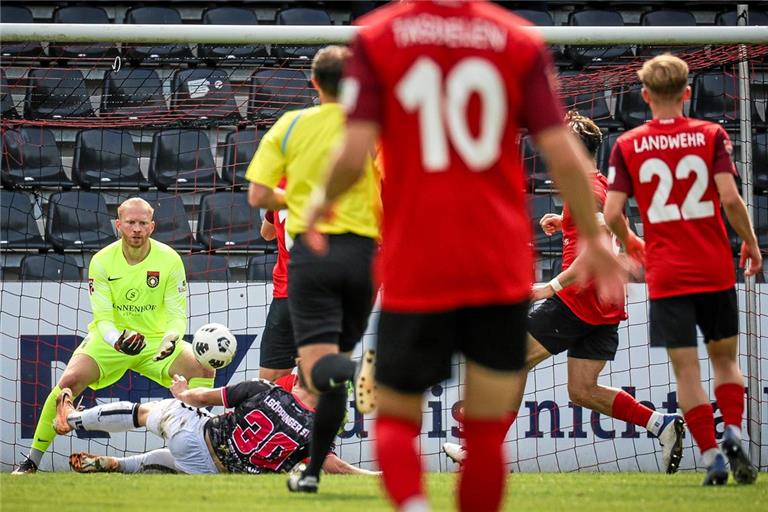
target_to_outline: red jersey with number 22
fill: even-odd
[[[731,157],[732,147],[728,135],[721,126],[705,121],[683,117],[671,119],[656,119],[627,132],[617,139],[610,158],[609,189],[636,196],[643,222],[643,236],[646,242],[646,276],[650,299],[725,290],[735,285],[735,274],[731,249],[721,214],[719,197],[713,175],[720,173],[738,174]]]
[[[353,54],[346,71],[340,100],[347,106],[349,119],[375,122],[380,128],[384,170],[383,197],[383,243],[379,269],[382,280],[382,307],[387,311],[420,312],[448,310],[461,307],[521,302],[529,296],[533,273],[530,226],[527,214],[518,139],[521,127],[533,134],[563,123],[562,110],[553,91],[551,60],[547,50],[537,35],[520,27],[527,22],[488,2],[417,2],[390,4],[359,20],[362,27],[352,45]]]

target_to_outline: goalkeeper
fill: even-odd
[[[171,247],[150,238],[155,226],[152,206],[141,198],[131,198],[120,204],[116,225],[120,239],[97,252],[90,261],[88,284],[93,320],[88,327],[88,334],[75,351],[59,381],[47,397],[40,415],[29,455],[13,473],[35,473],[43,455],[56,435],[53,426],[56,413],[56,400],[63,388],[71,388],[73,396],[78,396],[85,388],[100,389],[115,383],[130,369],[149,378],[165,387],[171,387],[173,374],[185,375],[192,387],[212,387],[215,371],[204,368],[198,363],[188,343],[179,341],[185,332],[187,324],[187,287],[184,267],[180,257]]]

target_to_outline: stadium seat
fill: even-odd
[[[48,205],[48,215],[46,223],[46,237],[56,250],[60,251],[69,250],[83,250],[96,251],[116,240],[115,234],[105,199],[100,193],[84,191],[71,191],[51,194]]]
[[[123,55],[130,60],[175,60],[188,59],[192,57],[191,50],[187,44],[180,44],[149,46],[123,44]],[[126,12],[124,23],[129,24],[183,24],[178,11],[174,8],[157,6],[133,7]]]
[[[28,76],[28,83],[24,103],[24,115],[26,119],[57,119],[69,117],[89,117],[94,115],[82,71],[75,69],[47,68],[30,69]]]
[[[619,127],[620,123],[612,117],[604,91],[598,91],[589,93],[579,94],[575,96],[564,98],[565,105],[568,110],[575,109],[582,115],[589,117],[597,123],[600,128],[605,129],[614,129]]]
[[[579,66],[586,66],[615,63],[618,59],[631,53],[631,48],[627,46],[612,45],[607,47],[593,47],[566,46],[566,54]],[[611,10],[585,9],[575,11],[570,14],[568,22],[570,26],[588,27],[609,26],[624,26],[624,20],[619,12]]]
[[[226,257],[221,255],[207,254],[193,254],[191,255],[182,255],[182,260],[184,264],[186,275],[188,281],[230,281],[230,273],[229,264]]]
[[[524,136],[521,141],[521,156],[523,160],[523,164],[527,174],[530,191],[538,191],[536,192],[551,191],[554,187],[554,182],[549,176],[543,159],[535,149],[529,136]]]
[[[685,10],[667,9],[659,9],[654,11],[644,12],[640,18],[640,26],[696,26],[696,20],[694,15],[690,12]],[[639,46],[637,49],[637,55],[646,57],[668,52],[677,54],[691,49],[691,47],[677,46]]]
[[[512,12],[518,16],[537,26],[554,26],[554,22],[550,13],[546,10],[526,9],[513,9]],[[571,64],[571,62],[566,60],[560,45],[551,45],[550,48],[553,54],[556,64],[565,66]]]
[[[758,192],[764,194],[768,194],[768,132],[761,130],[754,134],[752,139],[753,157],[753,179],[754,189]]]
[[[33,255],[27,255],[21,260],[20,269],[20,279],[30,281],[52,281],[56,282],[67,281],[81,281],[81,269],[70,255],[53,254]]]
[[[738,76],[717,71],[708,71],[697,74],[693,79],[692,92],[690,103],[690,117],[701,119],[721,124],[727,127],[737,127],[740,119],[740,111],[738,85]],[[760,118],[754,100],[751,105],[753,123],[760,124]]]
[[[200,129],[167,129],[154,133],[149,168],[149,179],[153,182],[162,190],[199,190],[208,189],[215,186],[219,182],[211,147],[211,143],[206,132]]]
[[[93,128],[77,132],[72,169],[72,179],[85,188],[149,188],[149,183],[142,175],[133,141],[130,133],[126,130]]]
[[[282,69],[265,69],[254,73],[251,78],[248,108],[248,118],[255,121],[274,120],[287,111],[308,107],[313,104],[314,94],[309,86],[309,82],[304,72],[296,69]]]
[[[325,10],[300,7],[283,9],[276,14],[276,25],[306,25],[323,26],[332,24],[329,14]],[[283,59],[292,59],[311,60],[322,46],[277,46],[272,49],[273,56]]]
[[[177,250],[187,252],[194,252],[202,249],[202,245],[195,241],[186,215],[183,201],[180,196],[156,191],[141,192],[139,196],[148,202],[154,209],[154,220],[156,225],[153,238],[169,245]]]
[[[43,55],[43,49],[40,42],[27,42],[25,43],[5,43],[0,46],[0,54],[3,58],[12,57],[28,57],[35,58]],[[20,5],[11,5],[4,3],[0,5],[0,20],[4,23],[34,23],[33,13],[27,7]]]
[[[754,5],[750,5],[748,11],[748,25],[753,26],[760,25],[764,26],[768,25],[768,10],[758,10]],[[717,14],[715,20],[715,24],[721,26],[734,26],[738,25],[738,18],[735,6],[731,10]]]
[[[228,185],[236,186],[246,184],[245,175],[247,168],[257,149],[262,136],[263,132],[254,127],[235,131],[227,135],[225,143],[225,151],[223,159],[222,172],[222,181]]]
[[[267,56],[266,46],[262,44],[256,45],[221,46],[202,44],[198,46],[198,56],[203,59],[220,60],[233,60],[237,61],[253,59]],[[258,25],[258,18],[253,10],[239,7],[215,7],[207,9],[203,14],[202,19],[203,24],[222,25]]]
[[[197,229],[197,240],[203,244],[208,250],[274,250],[275,245],[266,242],[260,237],[261,220],[258,209],[249,207],[246,192],[222,192],[203,195],[201,199]]]
[[[42,126],[22,126],[15,129],[7,129],[2,137],[2,182],[8,186],[41,187],[56,187],[71,188],[72,183],[66,175],[63,168],[61,156],[52,131]]]
[[[52,56],[64,58],[112,58],[118,54],[116,46],[111,43],[65,43],[50,43],[49,52]],[[75,5],[56,8],[53,14],[53,22],[64,24],[110,24],[109,18],[105,10],[100,7]]]
[[[544,257],[538,259],[538,267],[540,274],[536,276],[536,280],[540,282],[548,282],[559,274],[562,270],[562,257]]]
[[[639,126],[652,118],[649,105],[642,100],[641,91],[642,86],[638,84],[619,89],[616,94],[616,118],[627,130]]]
[[[100,116],[125,116],[146,119],[147,116],[157,116],[159,123],[164,121],[163,117],[168,110],[163,93],[163,86],[156,70],[149,68],[135,68],[125,67],[118,70],[108,70],[105,74],[100,111]]]
[[[539,225],[539,220],[547,213],[562,214],[562,201],[557,197],[551,194],[543,195],[528,195],[529,210],[531,217],[533,238],[536,250],[539,255],[558,255],[562,254],[562,234],[559,232],[551,236],[547,236],[542,230]]]
[[[277,253],[265,253],[250,257],[247,269],[247,278],[249,281],[272,282],[273,269],[277,261]]]
[[[35,206],[31,197],[27,192],[18,191],[0,190],[0,240],[0,249],[5,250],[44,250],[50,247],[41,235],[36,220],[40,215],[35,213]]]
[[[597,167],[602,173],[606,175],[608,174],[609,160],[611,152],[616,140],[624,132],[609,132],[608,134],[604,134],[602,144],[598,150],[597,159]]]
[[[18,113],[15,107],[8,80],[7,79],[4,70],[0,69],[0,117],[8,119],[11,118],[19,118]]]
[[[238,108],[228,75],[224,70],[212,68],[196,68],[179,70],[174,73],[173,80],[171,102],[171,110],[174,117],[186,122],[191,121],[197,124],[235,124],[241,120]]]

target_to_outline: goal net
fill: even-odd
[[[31,40],[2,44],[2,209],[3,221],[0,335],[0,470],[10,470],[29,449],[42,404],[86,331],[91,314],[87,291],[87,265],[93,253],[116,236],[110,223],[121,200],[140,194],[156,206],[157,237],[184,255],[190,287],[188,334],[207,322],[223,322],[237,335],[239,351],[233,364],[217,373],[216,386],[258,376],[260,340],[271,295],[270,277],[275,247],[259,238],[260,213],[246,207],[244,172],[263,134],[283,112],[318,102],[308,82],[309,61],[317,47],[302,45],[149,44],[86,43],[41,43]],[[546,360],[531,373],[519,417],[507,436],[506,446],[512,471],[659,471],[659,445],[646,431],[587,410],[569,401],[565,354]],[[768,151],[766,92],[768,88],[768,45],[675,47],[690,65],[693,95],[685,113],[723,124],[734,142],[734,153],[763,249],[768,242]],[[597,47],[554,46],[564,104],[594,118],[605,132],[597,166],[605,172],[610,148],[618,135],[650,118],[641,99],[635,73],[641,62],[659,48],[637,45]],[[639,281],[628,285],[628,320],[620,325],[620,346],[616,359],[606,365],[599,382],[626,390],[655,410],[677,411],[674,376],[665,353],[648,349],[647,288]],[[768,293],[764,273],[748,284],[739,271],[739,301],[741,313],[741,366],[750,384],[744,432],[750,436],[752,459],[766,469],[768,429]],[[454,378],[432,388],[425,399],[420,448],[429,470],[451,471],[457,468],[441,453],[442,442],[460,442],[459,414],[463,361],[456,360]],[[537,252],[537,280],[546,281],[558,273],[561,263],[562,239],[541,234],[536,222],[544,213],[560,211],[562,205],[531,142],[522,133],[521,154],[529,180],[529,198]],[[91,434],[57,438],[43,460],[42,469],[66,470],[68,454],[77,450],[123,456],[158,447],[163,442],[142,431],[121,434]],[[337,453],[348,462],[374,467],[372,418],[357,414],[350,403],[349,419],[339,437]],[[114,386],[84,393],[83,406],[115,400],[145,401],[169,396],[167,390],[136,374],[128,373]],[[682,469],[693,469],[698,461],[688,435]],[[702,379],[713,398],[713,381],[702,349]],[[636,207],[630,204],[629,222],[642,235],[642,225]],[[745,115],[741,110],[742,81],[751,94]],[[457,238],[455,250],[472,250],[472,239]],[[357,352],[375,345],[372,327]],[[737,258],[738,237],[729,230]],[[738,67],[746,59],[746,76]]]

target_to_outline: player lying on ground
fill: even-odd
[[[726,463],[715,437],[713,411],[708,394],[702,386],[697,346],[697,325],[702,332],[714,375],[714,392],[725,426],[722,443],[737,483],[752,483],[757,475],[742,445],[741,435],[744,401],[744,381],[738,362],[738,312],[732,251],[721,215],[721,204],[731,225],[742,239],[740,266],[750,263],[744,275],[752,276],[761,270],[762,258],[748,212],[736,186],[737,171],[731,157],[732,145],[726,132],[719,124],[683,117],[683,104],[690,96],[687,63],[667,53],[645,62],[639,71],[643,100],[650,105],[653,119],[644,125],[628,131],[618,138],[610,155],[609,188],[605,209],[606,222],[625,246],[633,241],[622,218],[627,196],[634,195],[641,213],[647,245],[646,272],[650,302],[650,346],[666,348],[675,373],[679,403],[688,427],[702,454],[702,460],[707,469],[704,485],[726,484],[728,477]]]
[[[532,300],[547,299],[528,316],[528,338],[526,366],[529,371],[545,359],[568,350],[568,390],[570,400],[577,404],[614,418],[643,427],[658,437],[662,448],[663,469],[668,473],[676,473],[682,456],[683,420],[678,414],[663,414],[646,407],[625,391],[598,384],[598,378],[607,361],[614,360],[619,343],[618,328],[619,322],[627,318],[623,301],[614,304],[604,303],[599,300],[594,284],[576,285],[575,272],[578,266],[579,254],[578,234],[566,202],[561,215],[548,213],[540,221],[541,228],[549,236],[559,231],[563,231],[563,271],[547,284],[534,286]],[[593,194],[601,212],[607,192],[607,180],[596,167],[596,155],[602,142],[602,133],[597,125],[589,118],[572,111],[566,118],[571,131],[580,138],[595,164],[591,177]],[[457,444],[445,443],[443,448],[447,455],[457,462],[465,460],[466,452]],[[523,397],[526,375],[523,374],[521,385],[514,388],[515,393],[512,413],[515,418]],[[636,253],[642,251],[642,242],[638,238],[633,247]]]
[[[150,238],[155,227],[152,206],[141,198],[131,198],[120,204],[116,226],[120,239],[97,252],[90,261],[88,284],[93,320],[88,326],[88,334],[75,351],[59,381],[49,394],[40,413],[30,454],[13,473],[35,473],[45,451],[56,436],[52,426],[56,411],[56,400],[62,389],[67,388],[77,397],[86,387],[99,390],[116,382],[130,369],[166,387],[171,385],[171,374],[184,375],[193,386],[213,387],[215,372],[202,367],[197,361],[188,343],[179,340],[187,328],[187,287],[184,267],[181,258],[171,247]]]
[[[193,474],[210,473],[245,473],[256,474],[287,471],[307,457],[315,406],[318,398],[311,394],[297,381],[291,392],[264,380],[253,380],[215,389],[188,389],[185,378],[175,376],[171,390],[175,398],[145,403],[118,402],[77,411],[73,406],[70,392],[66,389],[60,394],[55,427],[58,433],[64,434],[75,429],[121,432],[143,427],[164,439],[168,447],[125,458],[76,453],[70,456],[70,466],[77,472],[113,472],[134,473],[150,468],[160,468]],[[322,465],[327,473],[377,474],[351,465],[330,453]],[[222,405],[233,410],[215,416],[201,407]]]

